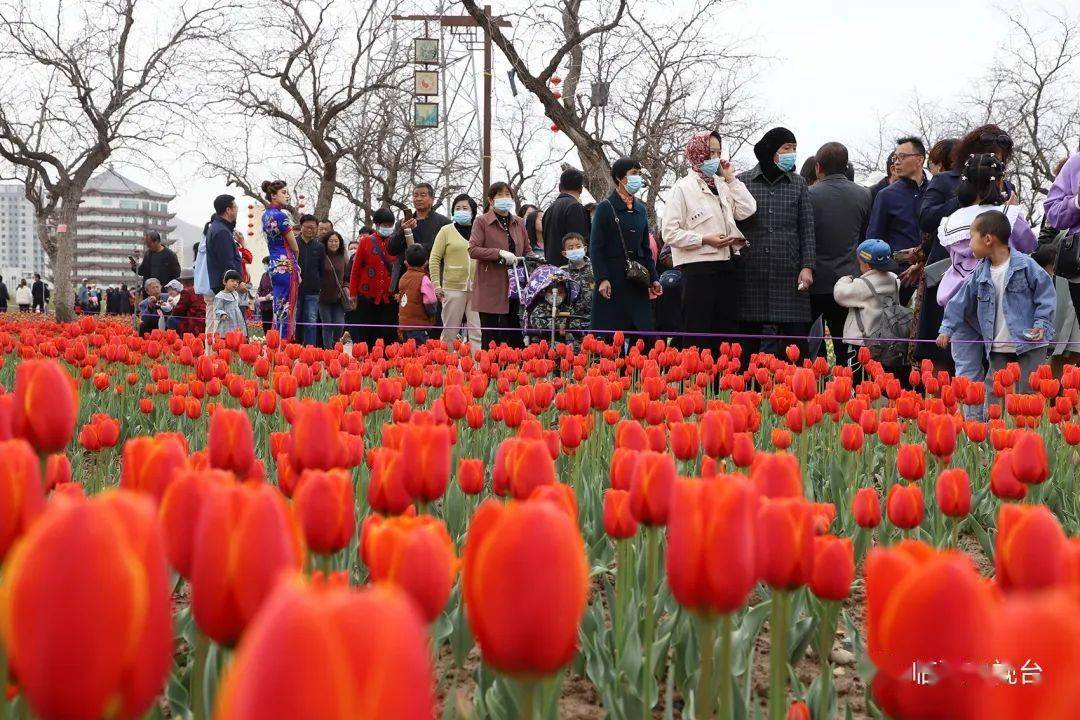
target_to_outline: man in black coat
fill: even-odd
[[[9,295],[7,287],[2,278],[0,278],[0,313],[6,313],[8,309]]]
[[[584,237],[588,248],[590,224],[587,212],[580,201],[584,180],[583,172],[575,168],[567,168],[561,175],[559,185],[560,194],[544,213],[543,228],[545,257],[548,264],[562,267],[568,263],[562,252],[562,241],[567,233],[578,233]]]
[[[816,155],[817,182],[808,189],[813,208],[816,248],[815,282],[810,289],[811,311],[812,318],[822,317],[831,335],[836,364],[845,366],[849,348],[842,340],[848,310],[837,303],[833,296],[833,288],[840,277],[858,274],[857,247],[865,237],[871,206],[871,190],[849,180],[845,173],[848,161],[848,149],[836,141],[821,146]]]
[[[45,313],[45,307],[49,294],[46,284],[42,280],[40,274],[35,273],[32,285],[32,311]]]
[[[398,257],[393,269],[391,291],[396,293],[399,279],[404,272],[404,256],[407,246],[416,243],[423,245],[429,256],[434,243],[435,236],[441,228],[450,223],[450,219],[434,210],[435,193],[433,187],[427,183],[419,183],[413,188],[412,199],[416,214],[402,222],[397,230],[387,243],[389,253]]]
[[[304,345],[315,345],[318,337],[319,300],[323,263],[325,256],[325,246],[318,236],[318,221],[314,215],[306,214],[300,217],[299,222],[300,229],[297,262],[300,272],[301,281],[297,301],[297,313],[298,335]]]
[[[142,278],[142,284],[145,285],[146,280],[153,278],[158,279],[163,286],[174,279],[178,279],[180,274],[180,263],[175,253],[169,248],[164,246],[159,232],[151,230],[145,233],[143,242],[145,247],[141,262],[136,269],[135,257],[128,257],[133,270]]]
[[[206,327],[211,327],[214,316],[214,295],[224,289],[224,275],[228,270],[243,271],[243,262],[237,246],[235,224],[238,212],[234,197],[226,194],[218,196],[214,201],[215,213],[206,231],[204,244],[205,244],[207,274],[211,288],[211,294],[203,296],[206,306]]]

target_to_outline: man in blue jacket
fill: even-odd
[[[206,315],[207,328],[212,327],[211,323],[214,317],[214,296],[225,288],[223,278],[228,269],[243,272],[243,262],[237,245],[235,226],[238,211],[234,196],[223,194],[214,199],[215,213],[207,229],[204,243],[205,247],[207,273],[211,288],[211,293],[203,296],[207,306]]]
[[[874,200],[865,237],[884,239],[895,253],[902,251],[914,252],[921,244],[922,238],[918,215],[921,200],[927,184],[924,168],[927,153],[924,143],[918,137],[905,137],[898,140],[893,156],[899,179],[878,192]],[[906,305],[914,293],[916,287],[912,284],[903,286],[900,292],[901,303]],[[908,258],[897,257],[902,272],[911,264]]]

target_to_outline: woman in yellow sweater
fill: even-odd
[[[480,349],[481,339],[479,313],[471,309],[471,297],[477,264],[468,256],[469,240],[472,224],[477,212],[477,204],[469,195],[461,194],[455,198],[452,207],[452,223],[442,227],[436,235],[429,259],[429,274],[442,305],[442,325],[441,341],[448,344],[459,334],[462,326],[468,327],[467,338],[474,351]]]

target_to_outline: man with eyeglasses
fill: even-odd
[[[875,198],[866,234],[867,239],[884,239],[892,248],[895,259],[900,263],[899,272],[907,269],[914,253],[921,244],[921,231],[919,225],[919,208],[927,183],[924,165],[926,158],[926,147],[918,137],[911,136],[898,139],[894,155],[894,165],[898,180],[880,191]],[[900,300],[903,305],[909,303],[917,284],[911,280],[900,288]]]
[[[391,291],[396,292],[398,279],[404,272],[404,254],[408,246],[415,243],[423,245],[429,255],[434,243],[435,236],[442,227],[450,223],[450,219],[434,210],[435,195],[433,186],[427,183],[417,183],[412,193],[413,212],[406,210],[405,218],[387,244],[388,251],[399,258],[394,269]]]

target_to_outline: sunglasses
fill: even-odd
[[[1005,133],[991,133],[988,132],[980,134],[978,138],[980,143],[995,144],[1005,149],[1011,149],[1013,146],[1013,141],[1009,135]]]

